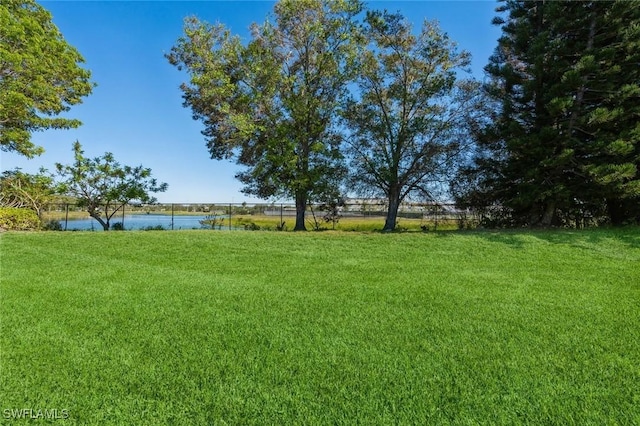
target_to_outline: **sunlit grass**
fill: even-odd
[[[0,409],[68,409],[66,424],[559,424],[640,424],[640,233],[638,229],[575,232],[502,232],[368,234],[331,232],[305,233],[202,231],[99,233],[9,233],[2,235],[2,280],[0,288]]]
[[[307,214],[307,219],[304,225],[310,230],[320,230],[325,231],[329,230],[344,231],[372,232],[382,230],[385,222],[385,216],[348,216],[340,217],[336,223],[323,220],[323,215],[318,215],[314,220],[313,216]],[[453,230],[458,228],[458,224],[456,220],[450,219],[442,219],[438,220],[430,219],[420,219],[399,217],[397,221],[397,231],[402,232],[406,231],[413,232],[419,232],[441,230]],[[280,216],[254,215],[236,215],[232,217],[232,227],[241,228],[253,223],[263,230],[276,230],[281,223]],[[295,217],[288,216],[284,216],[281,221],[284,222],[284,230],[289,231],[293,230],[295,223]]]

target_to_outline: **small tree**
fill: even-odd
[[[42,168],[38,174],[23,173],[20,169],[4,171],[0,179],[0,206],[7,207],[24,208],[28,208],[34,211],[41,219],[41,214],[43,207],[53,201],[56,193],[53,178],[47,171]]]
[[[100,157],[92,158],[85,158],[80,142],[75,142],[73,146],[75,160],[72,165],[56,164],[57,171],[63,177],[62,188],[67,194],[76,198],[79,205],[86,208],[89,215],[100,223],[105,231],[109,231],[111,218],[125,205],[133,201],[144,203],[152,203],[157,200],[148,194],[166,191],[168,184],[164,183],[158,184],[155,178],[151,178],[151,169],[140,166],[134,167],[120,165],[114,158],[113,154],[107,153]]]
[[[320,210],[325,212],[323,218],[326,223],[332,223],[332,229],[335,230],[336,225],[339,221],[342,216],[341,212],[345,204],[344,200],[341,196],[337,198],[333,198],[324,202],[324,203],[320,205]]]

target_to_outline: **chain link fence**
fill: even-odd
[[[288,230],[293,229],[296,213],[295,205],[287,203],[164,203],[149,205],[126,205],[114,213],[112,209],[106,210],[111,216],[109,222],[110,230],[173,230],[196,229],[223,230]],[[309,205],[305,214],[307,229],[322,230],[334,229],[339,230],[379,230],[383,227],[387,213],[387,204],[377,200],[356,200],[333,206]],[[453,204],[419,203],[403,203],[398,212],[397,225],[398,229],[424,231],[443,229],[474,228],[480,220],[472,212],[458,209]],[[103,230],[102,225],[78,205],[68,204],[51,204],[42,209],[41,216],[47,228],[58,230]],[[106,218],[104,206],[100,212],[102,219]]]

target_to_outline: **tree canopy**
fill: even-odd
[[[31,142],[32,132],[48,129],[65,129],[77,127],[81,124],[78,120],[56,116],[69,110],[71,106],[80,103],[83,97],[91,93],[93,85],[90,81],[90,72],[79,65],[85,61],[78,51],[67,43],[58,29],[52,22],[51,14],[33,0],[13,0],[0,2],[0,148],[4,151],[12,151],[31,158],[42,153],[43,149]]]

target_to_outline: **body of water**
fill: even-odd
[[[171,215],[144,215],[125,215],[123,220],[122,215],[117,215],[112,218],[110,224],[112,230],[115,223],[119,222],[123,222],[125,230],[138,230],[153,227],[162,226],[165,230],[196,229],[204,229],[199,221],[207,219],[207,215],[197,215],[173,216],[173,229]],[[103,229],[100,223],[92,218],[86,218],[84,219],[71,219],[67,221],[67,230],[87,230],[102,231]],[[229,229],[229,225],[228,216],[217,216],[218,221],[222,220],[222,229]],[[59,221],[64,229],[65,220]]]

